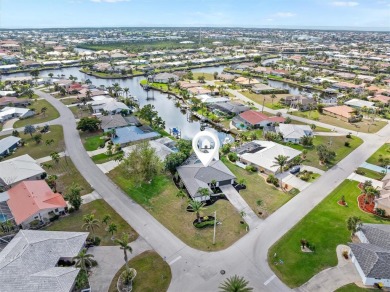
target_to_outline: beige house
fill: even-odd
[[[382,189],[380,192],[380,196],[375,200],[375,208],[377,208],[385,210],[386,214],[386,215],[390,215],[390,173],[388,173],[382,180],[383,184]]]

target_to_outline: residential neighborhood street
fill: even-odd
[[[226,277],[236,274],[245,276],[256,291],[285,291],[290,290],[274,274],[267,264],[267,251],[276,241],[302,218],[383,144],[387,141],[390,134],[390,126],[388,125],[375,134],[358,134],[365,141],[362,145],[283,206],[266,219],[261,221],[258,226],[230,247],[222,251],[209,253],[196,250],[187,246],[174,235],[151,215],[127,196],[93,163],[82,145],[79,134],[76,128],[76,121],[71,111],[62,103],[49,94],[36,90],[36,94],[50,102],[60,113],[59,123],[63,126],[66,146],[66,152],[71,158],[77,168],[94,190],[123,217],[155,251],[165,258],[172,268],[172,280],[169,291],[215,291],[219,285]],[[310,123],[315,123],[323,127],[332,128],[327,125],[292,116],[291,118]],[[346,129],[336,128],[340,132],[348,133]],[[220,270],[225,270],[227,274],[221,275]]]

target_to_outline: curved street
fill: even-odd
[[[286,291],[290,290],[277,278],[269,267],[267,261],[267,251],[276,241],[302,218],[383,144],[390,138],[390,126],[388,125],[375,134],[368,134],[360,133],[359,137],[363,139],[364,143],[339,163],[328,171],[317,180],[262,222],[245,236],[228,248],[222,251],[210,253],[196,250],[186,245],[160,223],[151,215],[122,192],[92,161],[82,145],[79,134],[76,128],[76,121],[71,111],[62,103],[49,94],[36,90],[36,94],[50,102],[61,114],[57,122],[63,126],[66,149],[66,153],[72,160],[79,171],[91,185],[139,234],[157,252],[170,264],[172,272],[172,280],[169,291],[216,291],[219,285],[226,277],[236,274],[245,276],[255,291]],[[328,125],[300,118],[299,119],[311,123],[315,123],[328,128],[336,128]],[[226,270],[226,275],[221,275],[220,270]],[[338,128],[339,132],[349,132],[344,129]]]

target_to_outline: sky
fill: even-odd
[[[41,28],[64,27],[104,27],[127,26],[192,26],[249,27],[277,27],[286,28],[323,27],[380,28],[390,31],[390,0],[353,0],[349,1],[329,0],[0,0],[0,28]]]

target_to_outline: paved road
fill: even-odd
[[[298,195],[260,223],[245,236],[230,247],[222,251],[209,253],[196,250],[187,246],[156,220],[146,211],[127,196],[105,175],[98,168],[91,160],[84,149],[76,128],[76,123],[72,113],[66,106],[48,94],[36,91],[36,93],[48,100],[61,113],[60,122],[64,128],[64,133],[67,152],[80,172],[92,186],[145,240],[148,244],[162,256],[166,258],[171,267],[173,276],[169,291],[216,291],[220,283],[229,276],[236,274],[245,276],[256,291],[290,291],[274,274],[267,264],[267,251],[275,242],[301,219],[383,144],[390,136],[390,129],[389,124],[376,134],[363,134],[359,136],[365,140],[363,144]],[[226,271],[225,275],[219,274],[222,269]]]

